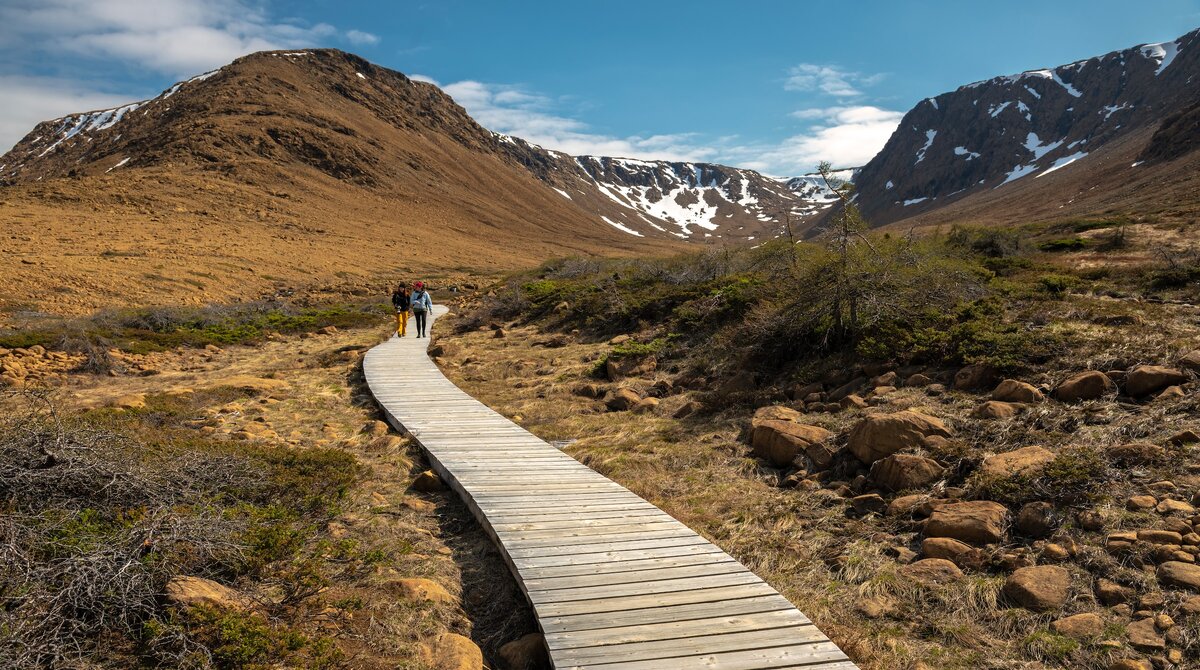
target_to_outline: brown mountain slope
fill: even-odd
[[[23,307],[56,312],[76,312],[112,304],[160,304],[209,302],[255,296],[280,284],[318,285],[337,280],[383,282],[435,272],[512,268],[571,253],[622,254],[665,251],[679,244],[667,235],[635,237],[620,231],[555,192],[504,151],[497,136],[483,128],[437,88],[336,50],[255,53],[131,107],[43,122],[0,161],[0,217],[4,234],[0,241],[0,313]]]

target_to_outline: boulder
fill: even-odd
[[[634,413],[647,413],[652,412],[660,405],[660,401],[656,398],[652,397],[648,397],[642,399],[635,404],[631,409]]]
[[[1154,496],[1146,495],[1135,495],[1127,499],[1126,504],[1126,509],[1130,511],[1144,511],[1155,508],[1157,500]]]
[[[1017,475],[1036,476],[1044,467],[1055,459],[1054,453],[1040,446],[1028,446],[1015,450],[986,457],[981,464],[979,470],[982,475],[990,477],[1009,478]]]
[[[1188,379],[1187,375],[1179,370],[1161,366],[1147,365],[1141,365],[1128,372],[1125,383],[1126,393],[1130,396],[1139,398],[1144,397],[1173,385],[1181,384]]]
[[[994,369],[988,366],[975,364],[966,366],[957,371],[954,378],[954,388],[958,390],[970,390],[987,387],[994,383],[996,375]]]
[[[1166,644],[1156,625],[1155,619],[1151,617],[1146,617],[1126,625],[1126,634],[1131,646],[1144,651],[1155,651],[1164,649]]]
[[[1063,402],[1075,402],[1096,399],[1112,393],[1116,391],[1116,385],[1108,376],[1101,372],[1092,370],[1078,373],[1059,384],[1053,393],[1054,397]]]
[[[399,578],[384,583],[382,588],[402,599],[413,602],[432,602],[442,604],[453,604],[457,601],[454,596],[438,583],[432,580],[424,578]]]
[[[904,386],[912,388],[928,386],[933,383],[932,379],[926,375],[920,373],[916,373],[908,377],[904,382]]]
[[[1113,661],[1108,667],[1108,670],[1153,670],[1153,666],[1148,662],[1141,660],[1125,658]]]
[[[1003,588],[1004,595],[1018,605],[1027,609],[1038,612],[1057,610],[1067,601],[1070,589],[1070,573],[1060,566],[1032,566],[1016,570],[1006,581]]]
[[[1082,613],[1062,618],[1050,624],[1051,630],[1056,633],[1077,640],[1088,640],[1097,638],[1103,634],[1105,626],[1104,621],[1100,616],[1094,613]]]
[[[907,410],[889,414],[875,414],[865,417],[854,426],[850,432],[848,446],[851,453],[864,463],[869,465],[880,459],[902,450],[926,446],[931,443],[931,438],[948,438],[952,432],[938,419],[917,412]]]
[[[991,400],[1013,403],[1034,403],[1044,401],[1044,396],[1040,390],[1028,383],[1006,378],[992,391]]]
[[[641,401],[641,396],[630,388],[620,388],[612,392],[606,400],[606,407],[611,411],[625,411],[631,409]]]
[[[468,638],[454,633],[444,632],[433,639],[424,641],[420,644],[419,651],[420,660],[428,667],[436,670],[483,670],[483,657],[480,648]]]
[[[802,453],[807,455],[810,448],[834,435],[829,431],[819,427],[779,419],[756,419],[753,423],[751,438],[752,453],[778,467],[786,466]],[[813,449],[813,454],[819,457],[813,459],[815,464],[824,468],[830,464],[823,450]],[[825,462],[817,463],[818,458]]]
[[[142,409],[146,407],[146,396],[143,392],[123,395],[117,398],[112,402],[112,406],[116,408],[128,410],[133,409]]]
[[[931,459],[915,455],[896,453],[875,462],[870,469],[871,477],[881,486],[892,491],[899,491],[924,487],[941,478],[946,469]]]
[[[231,387],[247,393],[258,395],[266,395],[289,388],[289,384],[282,380],[240,375],[221,379],[217,379],[214,385],[220,387]]]
[[[1191,590],[1200,593],[1200,565],[1178,561],[1168,561],[1158,566],[1157,571],[1158,580],[1165,585]]]
[[[759,422],[772,420],[783,421],[798,421],[803,415],[797,410],[781,405],[771,405],[758,408],[755,412],[752,419],[752,427],[756,426]]]
[[[1023,506],[1017,515],[1015,525],[1018,531],[1027,536],[1037,538],[1046,537],[1053,533],[1057,526],[1054,506],[1047,502],[1032,502]]]
[[[1182,356],[1179,362],[1179,366],[1185,369],[1197,372],[1200,372],[1200,350],[1194,350]]]
[[[421,492],[436,492],[445,490],[445,486],[443,482],[437,474],[431,470],[427,470],[418,474],[414,479],[411,485],[411,489]]]
[[[937,537],[924,539],[921,546],[923,556],[927,558],[939,558],[949,560],[959,567],[965,569],[979,570],[985,565],[986,559],[982,551],[952,538]]]
[[[1106,450],[1106,454],[1110,460],[1119,465],[1143,465],[1161,462],[1165,459],[1165,449],[1153,444],[1136,442],[1110,446]]]
[[[959,580],[964,576],[961,570],[951,561],[940,558],[926,558],[901,567],[898,571],[900,575],[925,586],[939,585]]]
[[[993,400],[988,400],[975,408],[971,413],[971,417],[982,419],[1011,419],[1024,411],[1025,406],[1020,404]]]
[[[1191,516],[1196,513],[1196,508],[1192,505],[1184,501],[1173,499],[1163,499],[1155,508],[1158,513],[1164,515],[1176,515]]]
[[[505,667],[509,670],[540,670],[550,666],[543,635],[539,633],[530,633],[501,646],[498,653]]]
[[[619,381],[628,377],[635,377],[647,374],[654,371],[657,367],[657,359],[652,356],[619,357],[609,356],[606,362],[606,373],[609,381]]]
[[[1096,595],[1100,602],[1109,606],[1114,606],[1124,603],[1130,599],[1133,594],[1133,590],[1109,579],[1102,578],[1098,580],[1095,590]]]
[[[250,599],[233,589],[208,579],[192,576],[178,576],[171,579],[166,586],[166,598],[168,602],[181,607],[204,606],[220,610],[248,611],[254,608],[254,603]]]
[[[361,432],[369,437],[374,438],[380,437],[386,435],[389,431],[389,425],[383,421],[373,420],[364,425]]]
[[[870,513],[881,514],[887,509],[887,502],[878,494],[873,493],[854,497],[851,501],[851,505],[857,513],[866,515]]]
[[[1003,505],[990,501],[969,501],[941,505],[934,509],[925,525],[924,534],[928,537],[950,537],[967,543],[980,545],[995,543],[1002,540],[1008,523],[1009,512]]]

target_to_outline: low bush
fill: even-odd
[[[220,659],[221,651],[208,645],[207,633],[173,621],[158,600],[170,578],[182,574],[207,576],[229,582],[264,571],[274,562],[296,565],[304,538],[329,519],[358,472],[354,458],[339,450],[298,450],[253,444],[221,442],[198,438],[163,419],[186,413],[185,400],[153,397],[144,411],[120,413],[101,411],[84,416],[60,414],[45,396],[22,394],[4,398],[5,406],[18,408],[0,421],[0,603],[0,666],[11,668],[75,667],[85,660],[117,649],[142,658],[123,662],[175,665],[193,655]],[[154,645],[143,645],[144,634],[157,626],[164,631],[175,625],[178,634],[155,637]],[[313,577],[300,575],[291,580],[302,595]]]

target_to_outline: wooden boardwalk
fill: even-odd
[[[413,435],[425,450],[434,470],[460,495],[499,548],[535,612],[555,669],[646,670],[805,668],[811,670],[851,670],[857,667],[785,598],[722,550],[646,501],[551,446],[469,396],[444,377],[425,352],[430,340],[410,337],[392,338],[368,352],[364,361],[365,378],[392,425]]]

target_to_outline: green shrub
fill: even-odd
[[[1038,249],[1049,252],[1076,251],[1084,249],[1088,246],[1088,242],[1082,238],[1078,237],[1072,237],[1045,241],[1038,244]]]
[[[1079,283],[1078,279],[1070,276],[1057,274],[1045,275],[1038,278],[1038,287],[1044,292],[1056,298],[1063,297],[1068,291]]]

